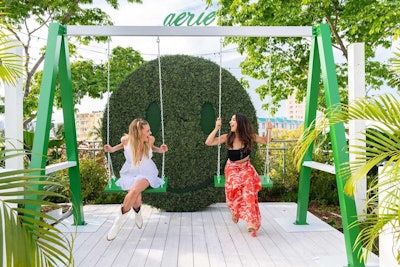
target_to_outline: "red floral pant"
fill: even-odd
[[[233,215],[249,223],[253,224],[257,230],[252,234],[256,236],[256,232],[260,228],[261,222],[261,216],[258,203],[258,193],[261,189],[261,180],[253,165],[248,161],[239,163],[228,160],[225,167],[225,174],[226,180],[225,184],[226,202]]]

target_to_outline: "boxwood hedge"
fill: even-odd
[[[169,211],[196,211],[206,207],[213,203],[225,200],[223,188],[214,188],[213,177],[217,171],[217,163],[218,147],[209,147],[204,144],[205,140],[215,124],[215,120],[218,115],[220,66],[206,59],[184,55],[170,55],[161,57],[164,129],[165,141],[169,148],[165,156],[165,176],[169,178],[167,193],[153,193],[143,194],[144,203]],[[109,100],[110,112],[109,125],[110,143],[114,145],[120,142],[120,137],[128,131],[128,126],[133,119],[140,117],[149,121],[152,132],[156,139],[156,146],[160,145],[162,141],[160,108],[160,91],[158,69],[158,58],[142,65],[125,78],[116,91],[113,92]],[[229,131],[229,120],[234,113],[241,113],[247,115],[257,130],[256,111],[247,92],[229,71],[222,69],[222,114],[223,124],[221,132],[225,133]],[[113,167],[117,175],[124,161],[123,151],[112,154]],[[225,147],[221,147],[221,175],[227,158]],[[161,172],[162,155],[155,153],[153,159]],[[103,140],[106,140],[107,115],[103,118]]]

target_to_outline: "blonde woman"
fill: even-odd
[[[135,223],[139,229],[142,228],[143,222],[140,209],[142,202],[142,192],[149,187],[157,188],[164,184],[164,180],[158,177],[158,170],[152,159],[152,152],[163,153],[168,151],[167,145],[163,144],[159,147],[154,146],[155,139],[151,134],[150,126],[148,122],[140,118],[132,121],[129,127],[129,133],[124,135],[121,139],[121,143],[113,147],[108,144],[104,146],[104,151],[112,153],[124,148],[124,155],[126,160],[120,171],[120,179],[115,183],[125,190],[129,191],[126,195],[116,218],[107,236],[108,241],[115,239],[122,225],[123,220],[130,212],[132,208],[135,212]]]
[[[250,156],[252,148],[255,143],[268,144],[271,140],[271,136],[272,126],[271,122],[267,122],[267,135],[262,137],[255,133],[247,117],[242,114],[234,114],[229,122],[230,126],[230,132],[217,137],[216,135],[222,125],[221,118],[217,118],[214,130],[210,133],[205,142],[206,145],[211,146],[221,144],[225,144],[228,150],[228,159],[224,170],[226,179],[225,186],[226,203],[232,214],[232,221],[237,224],[239,219],[243,219],[247,224],[247,230],[255,237],[261,224],[261,216],[258,203],[258,193],[262,188],[260,178],[250,160]]]

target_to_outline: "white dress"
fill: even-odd
[[[150,148],[149,154],[149,158],[143,155],[142,159],[136,166],[132,166],[131,153],[129,144],[126,146],[124,146],[124,155],[126,160],[122,167],[120,171],[120,178],[115,183],[124,190],[129,190],[135,182],[143,178],[147,179],[151,187],[157,188],[164,184],[164,180],[158,177],[158,170],[155,164],[152,159],[153,152]]]

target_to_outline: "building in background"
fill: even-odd
[[[94,111],[90,113],[77,113],[75,116],[76,129],[77,139],[78,141],[93,140],[100,140],[101,138],[100,133],[103,115],[103,111]]]
[[[304,101],[300,103],[296,103],[295,96],[295,94],[292,95],[287,98],[286,103],[286,118],[290,119],[288,120],[293,120],[304,121],[305,111],[305,101]]]
[[[282,129],[292,130],[297,129],[303,125],[303,121],[297,120],[291,120],[285,117],[273,117],[269,118],[257,118],[258,124],[258,133],[261,137],[266,135],[266,124],[267,120],[270,120],[273,126],[273,128]]]

